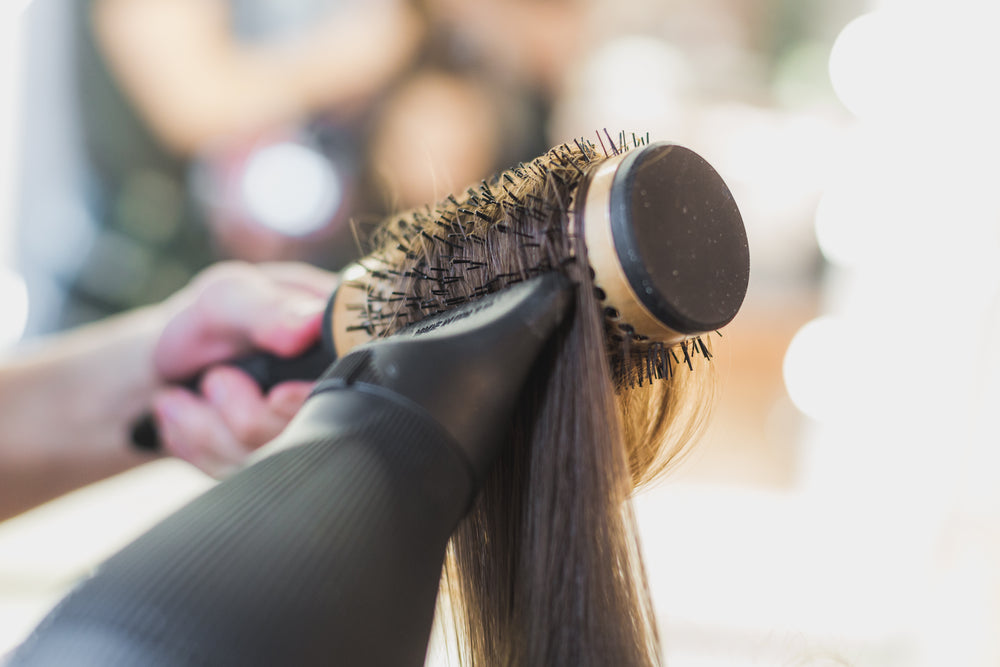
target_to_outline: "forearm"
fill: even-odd
[[[163,307],[157,306],[120,316],[16,350],[0,368],[0,490],[0,521],[62,494],[151,459],[129,446],[129,429],[134,419],[149,407],[150,396],[158,385],[151,354],[165,319]]]
[[[225,4],[203,0],[102,0],[96,2],[92,19],[95,36],[120,83],[150,127],[164,143],[181,154],[194,153],[228,137],[257,132],[299,119],[312,111],[348,108],[370,97],[406,64],[420,36],[414,13],[405,7],[371,5],[358,10],[337,12],[290,42],[250,45],[240,43],[232,33]]]

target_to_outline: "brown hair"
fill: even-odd
[[[574,196],[590,169],[603,160],[589,143],[576,142],[574,147],[565,145],[431,208],[386,220],[374,234],[375,252],[369,258],[361,325],[381,336],[428,315],[546,271],[561,270],[577,284],[575,310],[543,354],[526,387],[512,424],[508,445],[471,510],[453,536],[442,588],[454,613],[463,661],[474,665],[649,665],[661,662],[659,643],[629,499],[634,487],[653,480],[679,458],[704,419],[710,383],[705,381],[710,347],[698,338],[669,348],[634,335],[603,310],[600,290],[594,286],[583,241],[572,233]]]

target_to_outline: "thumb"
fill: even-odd
[[[303,351],[319,337],[326,301],[310,292],[278,285],[250,266],[240,266],[217,272],[198,284],[192,299],[168,321],[154,351],[154,362],[161,375],[169,380],[189,377],[207,366],[258,350],[270,352],[280,356],[293,356]]]
[[[252,347],[286,357],[294,356],[304,351],[319,338],[321,333],[323,314],[328,301],[306,293],[299,293],[276,299],[270,305],[260,304],[257,313],[248,313],[245,321]]]

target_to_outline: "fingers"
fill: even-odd
[[[257,268],[274,282],[273,303],[266,303],[263,298],[258,304],[262,315],[271,307],[275,315],[268,323],[263,316],[258,321],[257,314],[247,313],[254,322],[260,322],[261,326],[253,328],[252,336],[256,345],[282,356],[293,356],[303,351],[319,337],[323,325],[322,316],[325,311],[328,301],[339,284],[340,276],[300,262],[259,264]]]
[[[320,337],[322,328],[322,318],[327,301],[316,297],[290,296],[283,297],[276,293],[269,301],[260,300],[255,304],[257,312],[246,312],[251,343],[253,347],[265,350],[284,357],[291,357],[303,352]]]
[[[302,353],[320,336],[323,312],[336,279],[334,275],[303,264],[275,264],[258,267],[236,262],[225,262],[202,273],[177,299],[177,310],[164,329],[154,352],[154,362],[159,373],[166,379],[177,380],[189,377],[208,365],[260,350],[288,357]]]
[[[227,263],[216,267],[205,280],[192,312],[201,330],[212,338],[226,341],[235,347],[262,349],[283,356],[291,356],[304,350],[319,334],[322,316],[327,300],[313,290],[273,278],[260,268],[241,263]],[[297,276],[314,275],[303,267],[296,270],[286,267],[276,270],[281,273],[290,274],[294,271]]]
[[[201,383],[202,396],[177,388],[165,390],[154,399],[154,410],[160,424],[161,439],[167,451],[190,462],[213,476],[222,477],[238,468],[250,452],[276,437],[302,405],[312,386],[305,382],[289,382],[278,385],[265,397],[251,378],[241,371],[231,367],[220,366],[207,371]]]
[[[206,373],[201,383],[201,392],[210,405],[217,411],[228,428],[236,439],[250,449],[254,449],[267,442],[278,434],[287,422],[287,418],[277,414],[269,406],[268,401],[252,378],[243,372],[232,367],[220,366],[211,369]]]
[[[162,391],[154,398],[153,407],[163,448],[169,453],[194,465],[210,475],[219,478],[226,476],[236,468],[246,453],[246,449],[237,441],[215,409],[206,401],[183,389],[174,388]]]
[[[266,396],[249,376],[233,367],[211,366],[259,350],[290,358],[307,350],[321,335],[323,311],[339,280],[336,275],[302,263],[271,263],[256,266],[239,262],[222,262],[200,273],[189,286],[163,304],[168,320],[153,351],[154,364],[160,376],[167,381],[185,380],[208,368],[201,381],[200,395],[176,387],[161,389],[152,402],[165,449],[216,476],[224,475],[242,462],[249,452],[274,438],[298,410],[311,389],[311,383],[293,382],[279,384]]]

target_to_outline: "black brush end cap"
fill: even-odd
[[[612,233],[618,257],[632,290],[652,315],[675,331],[686,334],[696,334],[719,329],[734,318],[742,304],[749,282],[749,249],[743,220],[731,192],[715,169],[697,153],[678,145],[657,143],[630,152],[617,170],[612,187],[610,200]]]

